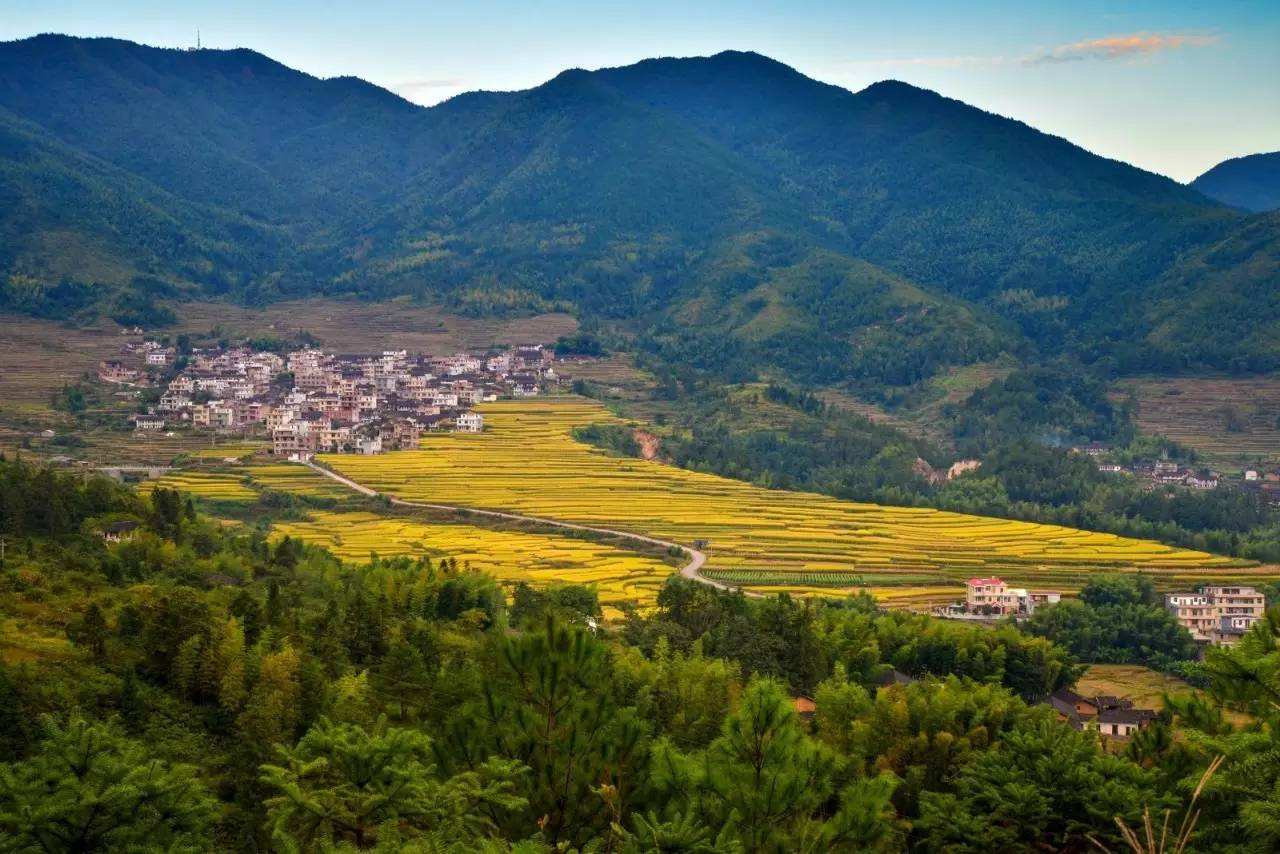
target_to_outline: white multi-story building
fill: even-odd
[[[1201,593],[1179,593],[1177,594],[1167,594],[1165,598],[1166,609],[1197,639],[1206,640],[1210,631],[1218,624],[1218,617],[1209,597]]]
[[[1166,607],[1196,640],[1230,644],[1264,616],[1266,607],[1264,595],[1252,587],[1215,585],[1201,588],[1199,592],[1167,594],[1165,598]]]
[[[480,433],[483,429],[483,416],[479,413],[472,411],[460,413],[457,417],[455,423],[456,430],[460,432]]]

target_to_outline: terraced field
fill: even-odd
[[[1235,560],[1149,542],[1055,526],[978,517],[921,508],[899,508],[847,502],[820,495],[762,489],[742,482],[644,461],[616,458],[574,440],[570,434],[576,425],[616,419],[596,404],[573,399],[495,403],[483,407],[487,430],[481,434],[435,434],[424,437],[421,449],[369,457],[331,455],[321,458],[326,465],[365,485],[401,498],[509,511],[645,533],[684,543],[709,540],[709,570],[759,571],[768,589],[840,591],[842,578],[854,573],[878,592],[891,588],[924,601],[953,599],[963,577],[997,571],[1008,580],[1040,588],[1075,589],[1095,570],[1145,571],[1171,586],[1190,579],[1241,578],[1259,572]],[[829,573],[834,586],[811,583]]]
[[[241,460],[251,456],[259,451],[270,450],[269,444],[265,442],[245,442],[214,445],[202,448],[191,453],[192,458],[205,462],[212,462],[224,460]]]
[[[199,469],[187,469],[173,472],[139,484],[139,490],[145,493],[157,487],[164,487],[178,489],[197,497],[220,501],[254,502],[264,489],[327,498],[345,499],[354,496],[350,490],[304,466],[284,463],[264,463],[234,467],[229,470],[206,471]],[[235,450],[246,451],[247,448],[233,449],[227,446],[218,450],[217,459],[236,455]]]
[[[1137,399],[1136,422],[1143,432],[1165,436],[1194,449],[1220,465],[1239,466],[1259,460],[1280,461],[1280,375],[1250,377],[1152,377],[1128,379],[1117,384],[1115,398],[1122,400],[1131,394]]]
[[[197,497],[216,501],[253,502],[258,496],[258,492],[245,484],[243,475],[217,472],[180,471],[142,482],[138,488],[140,492],[147,493],[156,488],[162,487],[180,490]]]
[[[274,536],[288,535],[326,547],[347,560],[367,561],[372,551],[381,556],[407,555],[414,556],[449,557],[464,565],[490,573],[504,583],[525,581],[538,585],[561,581],[596,584],[603,605],[614,606],[623,602],[652,603],[658,588],[674,569],[660,559],[572,537],[516,531],[495,530],[463,524],[424,522],[401,518],[388,518],[365,512],[315,512],[308,522],[279,522],[273,528]]]
[[[353,493],[343,486],[304,466],[285,463],[269,463],[246,467],[245,471],[254,484],[262,488],[285,492],[294,492],[314,497],[337,498],[349,498]]]

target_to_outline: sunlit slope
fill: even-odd
[[[794,587],[855,586],[863,575],[867,584],[925,585],[995,570],[1013,578],[1033,576],[1063,587],[1077,586],[1081,574],[1095,568],[1139,569],[1175,579],[1248,573],[1231,559],[1140,540],[1055,526],[980,517],[920,508],[899,508],[849,502],[819,495],[763,489],[742,482],[640,460],[616,458],[574,440],[570,432],[578,425],[617,419],[593,402],[562,400],[500,402],[482,407],[487,428],[483,434],[429,434],[419,449],[369,457],[329,454],[322,462],[361,483],[401,498],[513,511],[652,534],[687,544],[703,539],[711,542],[709,571],[732,573],[735,583],[783,582],[782,573],[796,573]]]
[[[230,470],[213,471],[191,470],[175,471],[139,484],[139,490],[145,493],[160,487],[175,489],[194,496],[212,501],[250,503],[257,501],[264,490],[298,493],[321,498],[348,498],[354,494],[349,489],[303,466],[284,463],[273,463],[236,467]]]
[[[156,488],[176,489],[194,496],[215,501],[251,502],[257,499],[259,493],[246,484],[244,475],[217,472],[177,471],[152,480],[144,481],[138,487],[140,492],[147,493]]]
[[[290,535],[327,548],[345,559],[360,562],[369,560],[372,552],[384,557],[401,555],[452,558],[459,565],[486,572],[504,582],[526,581],[538,587],[553,582],[596,584],[602,605],[632,602],[651,604],[660,585],[675,569],[656,558],[566,536],[495,530],[461,524],[423,522],[362,512],[316,512],[305,522],[277,522],[272,529],[276,536]]]

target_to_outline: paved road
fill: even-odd
[[[394,505],[441,510],[516,521],[531,522],[562,529],[582,531],[608,535],[646,544],[677,549],[688,558],[688,563],[679,570],[683,577],[726,591],[737,590],[735,586],[704,577],[699,571],[706,562],[706,554],[699,550],[677,543],[630,532],[566,522],[534,516],[450,505],[403,500],[389,495],[384,495]],[[309,468],[362,494],[373,497],[381,495],[377,491],[313,462],[306,462]]]

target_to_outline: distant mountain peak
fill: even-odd
[[[857,94],[894,98],[911,97],[920,97],[925,96],[938,99],[945,98],[935,91],[916,86],[907,82],[895,79],[887,79],[868,85]]]
[[[756,66],[770,68],[780,68],[795,71],[792,67],[780,61],[758,52],[747,50],[727,49],[705,58],[708,62],[717,63],[730,63]]]
[[[1254,212],[1262,212],[1280,209],[1280,151],[1241,156],[1229,159],[1215,166],[1191,182],[1190,186],[1207,196],[1228,205]]]

